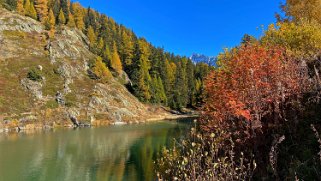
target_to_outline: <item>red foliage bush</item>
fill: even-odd
[[[285,104],[292,103],[297,100],[304,88],[306,73],[305,68],[286,54],[284,49],[279,47],[264,47],[260,45],[243,45],[235,51],[233,51],[227,60],[223,60],[220,67],[210,73],[205,83],[205,89],[208,94],[203,109],[202,127],[206,130],[209,131],[219,128],[228,131],[232,135],[238,135],[238,138],[250,138],[256,130],[262,131],[262,127],[278,124],[285,119],[282,114],[282,110]],[[269,122],[263,124],[262,119],[267,116],[270,116]],[[239,137],[241,133],[244,137]]]

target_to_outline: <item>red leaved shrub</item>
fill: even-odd
[[[207,78],[205,85],[207,96],[203,110],[202,126],[205,130],[210,131],[219,128],[228,131],[229,135],[235,135],[240,139],[249,138],[254,136],[255,132],[262,131],[264,127],[272,127],[285,120],[283,113],[283,109],[290,104],[295,102],[299,97],[303,90],[306,76],[306,69],[293,59],[286,54],[284,49],[279,47],[264,47],[260,45],[243,45],[227,56],[228,58],[220,62],[221,66],[212,72]],[[262,121],[268,116],[268,121]]]

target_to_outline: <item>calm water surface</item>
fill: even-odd
[[[187,134],[190,127],[190,120],[185,120],[178,122],[161,122],[148,124],[134,125],[114,126],[103,128],[93,128],[70,130],[61,130],[30,134],[25,133],[13,134],[0,134],[0,181],[14,181],[19,180],[34,181],[38,180],[49,181],[62,181],[66,180],[70,181],[75,180],[79,181],[86,180],[127,180],[131,181],[140,180],[154,180],[154,159],[164,146],[170,146],[173,139],[183,137]]]

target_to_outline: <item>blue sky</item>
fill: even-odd
[[[238,45],[242,37],[245,33],[260,37],[262,34],[262,26],[266,27],[270,24],[275,22],[275,13],[280,11],[278,6],[285,0],[78,0],[85,7],[89,6],[111,17],[120,23],[133,30],[139,37],[144,37],[154,45],[162,47],[166,50],[175,54],[189,56],[193,53],[199,53],[211,56],[215,56],[225,48],[232,47]]]

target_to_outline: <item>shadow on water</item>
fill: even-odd
[[[133,181],[138,180],[154,180],[154,161],[164,146],[171,146],[173,139],[184,137],[189,131],[191,120],[188,119],[179,121],[167,121],[155,123],[136,125],[113,126],[104,128],[90,128],[73,130],[69,131],[63,130],[48,132],[37,133],[29,135],[23,133],[4,135],[0,135],[0,180],[4,180],[8,181],[15,180],[44,180],[48,181],[53,180],[129,180]]]

